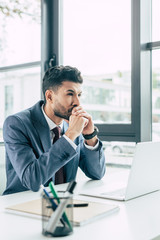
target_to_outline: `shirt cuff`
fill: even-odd
[[[70,143],[72,147],[76,150],[77,146],[73,141],[64,134],[63,137]]]
[[[88,145],[84,142],[85,147],[91,150],[97,150],[99,146],[99,139],[95,146],[90,146]]]

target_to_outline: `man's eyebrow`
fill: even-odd
[[[71,89],[68,89],[67,92],[70,92],[75,93],[75,91]],[[81,94],[83,92],[81,91],[77,94]]]
[[[67,92],[73,92],[74,94],[75,91],[71,89],[68,89]]]

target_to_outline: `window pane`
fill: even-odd
[[[6,117],[12,113],[13,105],[13,85],[8,85],[4,87],[5,95],[5,100],[4,98],[5,102],[5,110],[4,108],[5,117]]]
[[[155,141],[160,141],[160,60],[159,62],[160,56],[160,50],[156,50],[152,51],[152,120],[153,124],[152,129],[152,139]]]
[[[133,156],[135,151],[136,144],[133,142],[122,142],[116,141],[110,142],[104,141],[103,144],[104,149],[104,153],[106,156],[106,164],[111,166],[118,165],[122,166],[129,167],[132,165]]]
[[[0,114],[0,141],[2,141],[2,131],[3,123],[6,117],[11,114],[18,112],[33,105],[35,103],[40,99],[41,92],[40,87],[41,89],[40,82],[40,67],[36,67],[32,68],[18,70],[5,72],[1,72],[0,75]]]
[[[86,0],[84,1],[76,0],[63,1],[62,36],[63,34],[62,47],[63,50],[61,64],[75,66],[82,72],[84,80],[84,92],[82,100],[85,109],[92,114],[93,118],[96,122],[113,123],[130,123],[131,119],[131,1],[125,0],[120,1],[118,0],[109,1],[103,0]]]
[[[23,0],[19,1],[7,0],[3,0],[0,4],[0,52],[1,56],[0,61],[0,66],[12,65],[21,64],[26,62],[39,61],[40,59],[40,43],[41,39],[40,34],[40,0]]]
[[[158,0],[152,0],[152,41],[160,41],[160,29],[159,25],[160,19],[160,1]]]

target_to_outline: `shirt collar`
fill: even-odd
[[[42,111],[47,122],[49,126],[50,131],[51,130],[55,128],[56,127],[58,126],[48,117],[44,111],[43,106],[44,108],[44,103],[41,107]],[[63,124],[63,121],[62,124],[58,125],[62,128]]]

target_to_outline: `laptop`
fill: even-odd
[[[88,189],[79,194],[84,195],[91,196],[110,199],[115,200],[125,201],[156,191],[160,189],[160,142],[142,142],[136,144],[135,151],[133,158],[132,164],[128,179],[127,185],[125,188],[115,189],[113,190],[115,191],[107,191],[107,184],[102,187],[97,187],[92,189]]]

